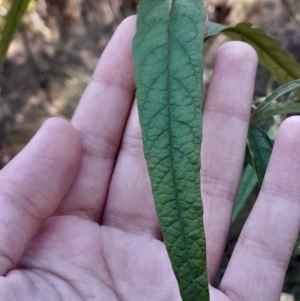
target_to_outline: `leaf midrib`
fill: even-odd
[[[174,172],[173,163],[174,161],[172,144],[173,146],[173,140],[171,120],[172,111],[171,108],[172,106],[170,101],[171,93],[170,83],[171,79],[170,70],[170,55],[171,33],[171,29],[170,27],[173,9],[175,0],[170,0],[169,14],[168,17],[167,40],[167,92],[168,114],[169,118],[168,122],[169,132],[169,147],[171,156],[170,156],[172,176],[173,186],[174,184],[175,199],[179,214],[180,224],[181,229],[183,234],[183,240],[185,245],[187,246],[186,235],[182,221],[181,208],[176,188],[176,173]],[[189,256],[186,256],[189,271],[192,271],[189,258]],[[194,296],[196,296],[194,279],[192,275],[192,283],[194,292]],[[189,255],[186,249],[183,250]]]

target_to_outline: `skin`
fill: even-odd
[[[136,105],[134,98],[135,90],[131,50],[132,39],[135,33],[135,18],[131,17],[121,24],[101,58],[92,80],[82,98],[71,123],[55,118],[47,121],[28,145],[0,173],[0,300],[18,301],[49,300],[80,301],[125,300],[136,301],[181,301],[179,291],[159,229],[145,161],[142,148],[141,133]],[[285,273],[300,227],[300,117],[292,117],[283,122],[277,135],[273,153],[259,197],[243,230],[219,289],[210,286],[211,301],[273,301],[279,299]],[[207,241],[207,266],[211,284],[215,278],[224,249],[235,199],[242,170],[247,131],[250,114],[257,60],[254,50],[244,43],[231,42],[222,46],[217,53],[214,72],[206,102],[204,113],[201,180],[205,214],[204,218]]]

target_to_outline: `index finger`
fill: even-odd
[[[124,20],[115,33],[101,57],[92,79],[83,96],[72,120],[72,123],[77,130],[81,139],[83,153],[81,163],[77,177],[65,200],[60,207],[58,213],[62,214],[71,213],[87,217],[97,221],[102,213],[106,198],[109,184],[114,167],[120,144],[124,130],[134,97],[135,89],[131,47],[133,37],[135,33],[135,17],[131,17]]]

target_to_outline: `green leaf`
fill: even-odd
[[[245,157],[244,161],[248,164],[252,166],[253,168],[253,162],[252,158],[248,144],[246,146]]]
[[[227,28],[227,27],[221,24],[212,22],[209,22],[206,33],[205,34],[205,40],[206,40],[214,36],[221,34],[223,30]]]
[[[300,236],[298,236],[297,241],[295,245],[295,246],[294,250],[293,255],[299,256],[300,254]]]
[[[235,205],[232,217],[232,221],[235,221],[243,207],[249,196],[253,190],[257,183],[257,178],[256,173],[252,166],[251,165],[247,165],[246,169],[244,171],[241,181]]]
[[[243,41],[251,45],[256,51],[258,55],[260,63],[279,81],[282,83],[287,83],[300,78],[300,66],[289,52],[283,49],[280,45],[277,39],[265,33],[263,29],[253,27],[250,23],[244,23],[244,22],[236,25],[225,27],[215,23],[209,23],[206,39],[214,35],[222,33],[229,37],[230,39],[238,41]],[[295,92],[300,99],[300,91],[298,88]]]
[[[255,170],[257,177],[259,185],[261,186],[263,181],[264,176],[269,162],[273,147],[273,143],[266,133],[259,128],[255,126],[250,126],[248,133],[248,145],[252,159],[253,164],[252,164]]]
[[[1,67],[6,57],[6,54],[10,44],[14,37],[17,30],[18,29],[21,22],[22,18],[26,11],[30,0],[14,0],[10,9],[6,17],[6,20],[3,31],[1,35],[0,44],[0,65]]]
[[[203,31],[206,15],[203,2],[199,0],[141,0],[138,9],[137,33],[134,39],[133,50],[139,114],[142,130],[145,156],[147,161],[158,216],[164,239],[174,271],[178,281],[181,294],[183,301],[209,300],[207,276],[206,271],[206,257],[205,238],[203,226],[203,212],[200,194],[200,146],[202,138],[202,113],[203,35]]]
[[[257,108],[254,113],[254,116],[260,112],[262,111],[275,100],[281,96],[291,91],[300,86],[300,79],[293,81],[286,84],[282,85],[275,90],[261,102]]]
[[[251,118],[251,122],[256,122],[276,115],[283,114],[296,114],[300,113],[300,103],[298,102],[283,102],[279,103],[274,103],[270,104],[267,108],[260,112],[254,115],[252,119]]]
[[[274,143],[274,142],[276,135],[277,135],[280,124],[279,124],[276,122],[272,124],[269,128],[267,132],[267,134],[270,139],[272,143],[273,145]]]

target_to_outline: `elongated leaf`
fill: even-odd
[[[300,79],[299,79],[283,85],[282,85],[275,90],[268,96],[267,96],[263,102],[261,102],[254,113],[254,116],[265,110],[266,107],[272,103],[272,101],[276,100],[279,97],[291,91],[300,86]]]
[[[283,114],[300,114],[300,102],[294,102],[296,103],[290,102],[282,102],[280,103],[274,103],[270,104],[267,108],[260,112],[254,115],[252,119],[251,118],[251,122],[256,122],[260,120],[268,118],[276,115]]]
[[[207,38],[220,33],[224,34],[233,40],[243,41],[251,45],[256,51],[258,55],[260,63],[267,69],[268,69],[273,76],[282,83],[287,83],[300,78],[300,66],[289,52],[283,49],[280,45],[277,39],[266,34],[262,29],[253,27],[250,23],[240,23],[234,26],[230,26],[226,27],[215,23],[210,23],[207,30],[206,38]],[[298,88],[295,92],[300,99],[300,91]]]
[[[253,167],[253,162],[252,158],[248,144],[247,144],[245,153],[245,157],[244,161],[249,165]]]
[[[295,255],[299,256],[300,254],[300,237],[299,235],[294,249],[293,255]]]
[[[261,186],[263,181],[264,176],[269,162],[272,151],[273,146],[273,142],[269,139],[268,135],[259,128],[255,126],[250,126],[248,133],[248,145],[252,158],[253,164],[257,177],[259,185]]]
[[[208,300],[208,288],[206,272],[205,245],[202,204],[200,196],[200,146],[202,138],[202,102],[202,74],[203,30],[206,14],[201,0],[141,0],[138,9],[137,34],[134,40],[133,49],[139,113],[142,130],[145,156],[147,160],[158,217],[165,242],[179,286],[183,301]]]
[[[232,221],[235,221],[243,207],[249,196],[253,190],[257,183],[257,178],[256,173],[252,166],[251,165],[247,165],[246,169],[245,169],[242,177],[241,182],[236,201],[232,217]]]
[[[5,59],[7,51],[11,42],[12,41],[19,26],[21,22],[22,18],[26,11],[30,0],[13,0],[12,6],[11,7],[6,17],[5,25],[3,31],[1,35],[0,44],[0,65],[1,67]]]

